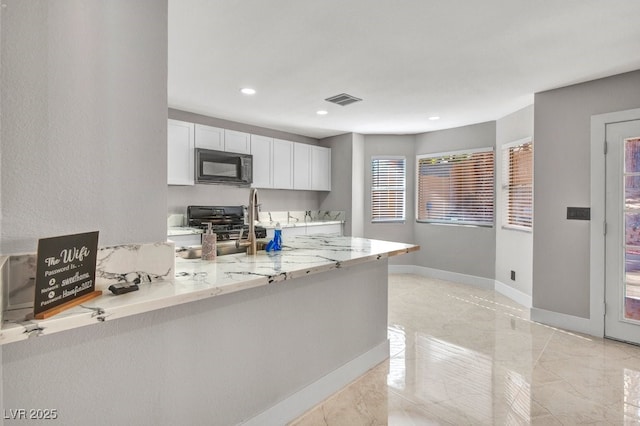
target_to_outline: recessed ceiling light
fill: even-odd
[[[316,113],[319,115],[327,115],[328,113],[328,111],[324,110],[318,110]]]
[[[431,116],[429,117],[428,118],[428,119],[433,121],[438,120],[441,118],[438,116]]]
[[[256,90],[251,88],[242,88],[241,91],[243,94],[248,95],[254,95],[256,92]]]

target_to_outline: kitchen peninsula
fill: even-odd
[[[319,402],[388,357],[387,322],[387,257],[419,250],[416,245],[348,237],[308,235],[292,238],[280,252],[221,256],[212,262],[175,258],[175,278],[140,284],[139,291],[116,297],[107,293],[82,307],[74,308],[47,320],[4,324],[0,338],[5,347],[5,383],[11,383],[10,389],[5,388],[6,399],[16,406],[51,406],[74,413],[73,421],[66,424],[95,423],[97,416],[106,416],[111,423],[160,424],[282,424]],[[74,360],[85,359],[96,367],[94,378],[114,400],[126,400],[118,411],[93,410],[79,411],[71,408],[82,395],[78,395],[71,401],[53,391],[34,393],[20,387],[21,352],[36,344],[44,360],[51,351],[65,351]],[[120,380],[131,382],[133,377],[135,384],[121,396]],[[28,374],[51,375],[46,363],[36,370]],[[154,407],[154,414],[136,411],[139,406]]]

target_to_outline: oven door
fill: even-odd
[[[238,186],[247,186],[252,183],[252,155],[231,153],[202,149],[196,149],[196,183],[229,184]]]

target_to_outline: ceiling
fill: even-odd
[[[168,99],[170,107],[215,117],[318,138],[350,132],[366,134],[412,134],[495,120],[533,103],[534,93],[625,72],[640,69],[640,0],[628,0],[378,0],[169,0]],[[346,92],[364,100],[347,106],[334,105],[323,99]],[[252,87],[258,92],[251,97],[240,93],[242,87]],[[315,113],[323,108],[329,114],[321,116]]]

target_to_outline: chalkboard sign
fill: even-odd
[[[95,276],[98,240],[98,231],[93,232],[40,239],[38,244],[35,290],[34,312],[35,318],[42,319],[46,318],[101,294],[101,292],[95,290]]]

